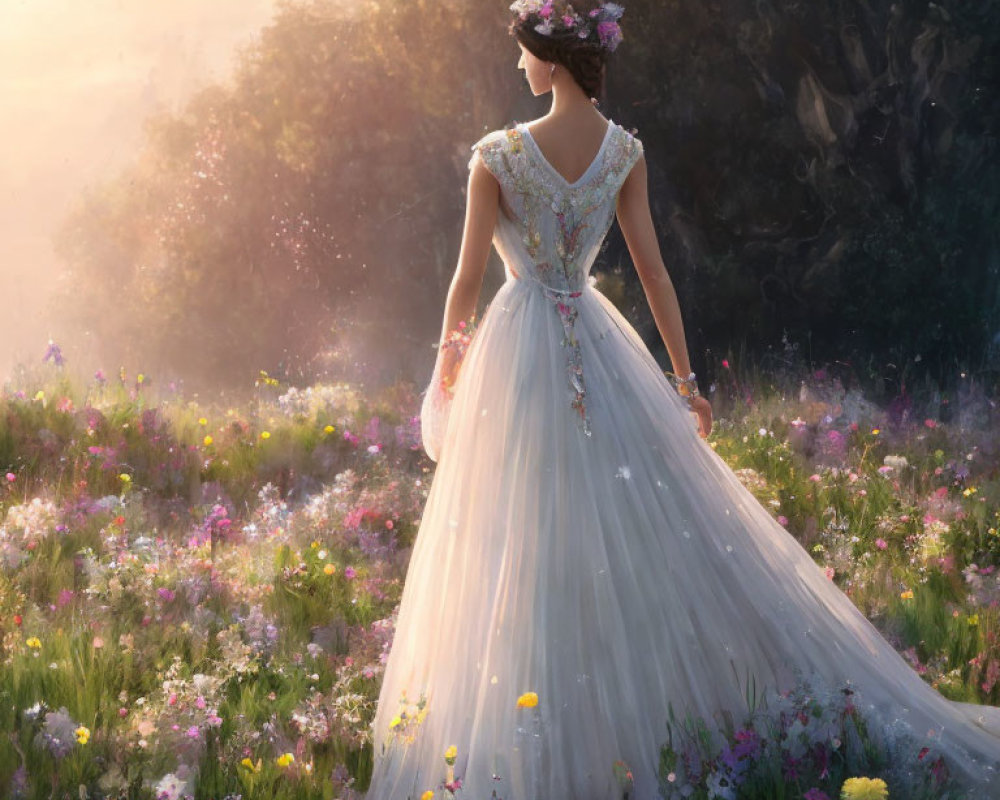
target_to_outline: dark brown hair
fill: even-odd
[[[608,52],[606,48],[591,40],[582,40],[571,30],[555,29],[549,36],[534,31],[534,25],[539,22],[537,15],[531,15],[525,20],[515,17],[510,23],[508,31],[530,52],[541,60],[560,64],[566,68],[588,97],[596,98],[602,88]]]

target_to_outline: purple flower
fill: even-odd
[[[57,366],[62,366],[64,363],[64,359],[60,347],[51,340],[49,340],[48,346],[44,356],[43,357],[43,363],[47,361],[51,358]]]
[[[819,789],[814,787],[809,789],[803,796],[803,800],[830,800],[829,796],[826,793]]]
[[[353,579],[356,575],[356,570],[351,566],[347,566],[344,570],[344,574],[345,578],[349,579]]]
[[[598,33],[602,46],[606,47],[609,51],[614,51],[617,46],[623,39],[620,28],[617,22],[613,21],[600,21],[597,26]]]

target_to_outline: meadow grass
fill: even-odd
[[[367,786],[373,755],[369,732],[409,556],[434,467],[421,449],[415,387],[401,383],[369,398],[347,383],[290,388],[262,373],[254,402],[232,409],[154,393],[143,376],[73,381],[52,364],[8,384],[0,398],[0,521],[0,795],[12,797],[350,798]],[[949,698],[1000,705],[1000,510],[996,432],[973,412],[984,407],[979,386],[952,400],[949,422],[896,405],[881,409],[828,370],[807,370],[790,363],[740,372],[725,358],[709,393],[717,417],[709,444],[929,683]],[[775,728],[766,718],[731,727],[726,749],[713,751],[693,721],[673,722],[677,737],[662,747],[665,791],[691,786],[690,797],[836,797],[861,770],[885,774],[890,791],[899,784],[863,717],[849,714],[850,725],[835,735]],[[913,773],[908,797],[947,797],[946,768],[932,758]],[[832,719],[836,703],[830,697],[826,708],[797,709],[805,718]],[[426,797],[450,797],[456,786],[428,785]],[[612,767],[629,797],[628,765]],[[798,765],[795,780],[788,778],[788,758]]]

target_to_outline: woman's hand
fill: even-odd
[[[707,438],[711,430],[713,417],[710,402],[704,397],[699,395],[690,401],[690,410],[698,414],[699,430],[699,435],[703,438]]]
[[[449,393],[453,392],[454,387],[463,358],[463,354],[459,352],[456,347],[446,347],[441,357],[442,363],[440,377],[442,388]]]

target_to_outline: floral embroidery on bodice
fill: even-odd
[[[500,185],[501,199],[493,241],[504,262],[508,278],[535,281],[552,304],[563,324],[567,375],[573,409],[577,412],[582,432],[591,436],[590,422],[586,407],[586,391],[582,354],[573,330],[578,311],[575,301],[586,287],[588,275],[615,216],[618,192],[643,150],[641,141],[611,120],[598,152],[584,173],[571,183],[550,164],[523,122],[491,132],[472,145],[471,168],[478,154]]]
[[[551,288],[566,291],[582,290],[600,247],[614,219],[618,191],[642,151],[641,140],[611,120],[597,155],[580,178],[570,184],[546,159],[524,123],[519,123],[491,132],[472,145],[474,160],[477,152],[501,185],[501,208],[494,236],[494,242],[505,264],[516,278],[533,278]]]

